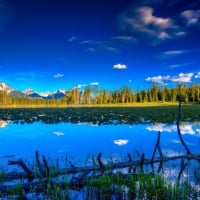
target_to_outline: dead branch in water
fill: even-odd
[[[187,153],[187,154],[191,154],[191,152],[189,148],[187,146],[182,137],[181,130],[180,129],[180,125],[181,113],[181,109],[182,95],[178,95],[178,97],[177,97],[179,102],[178,111],[177,120],[177,124],[176,122],[177,126],[177,129],[178,135],[182,145],[183,145]]]
[[[25,173],[23,174],[24,175],[20,174],[20,177],[17,178],[22,178],[26,177],[27,179],[31,181],[32,179],[33,181],[34,176],[33,172],[29,169],[23,161],[24,160],[20,159],[17,161],[8,161],[8,165],[18,165],[23,169]]]
[[[131,166],[132,168],[139,167],[147,165],[151,165],[152,163],[152,159],[144,159],[144,155],[143,158],[138,160],[131,160],[120,162],[114,163],[104,164],[104,168],[106,172],[106,169],[112,170],[117,169],[129,168]],[[100,165],[91,165],[93,166],[73,167],[65,168],[56,170],[52,170],[51,175],[52,176],[57,176],[73,174],[84,173],[89,173],[94,171],[98,172],[97,171],[101,172],[101,170],[102,170]],[[157,163],[164,162],[181,159],[195,160],[199,161],[200,159],[200,154],[183,154],[185,155],[170,156],[172,157],[154,158],[153,160],[153,164]],[[29,178],[29,174],[25,172],[18,173],[16,172],[12,172],[10,173],[5,173],[5,181],[13,180],[17,179],[21,179],[21,177],[25,178]],[[9,161],[9,163],[13,163],[14,164],[19,165],[18,162],[14,161]],[[32,177],[38,177],[37,174],[33,174],[32,172]]]
[[[156,151],[158,148],[159,153],[161,158],[163,158],[163,156],[160,146],[160,137],[161,133],[162,132],[158,131],[158,135],[156,144],[154,148],[153,154],[151,159],[153,163],[153,160],[155,156]]]

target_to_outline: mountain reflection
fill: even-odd
[[[9,121],[0,120],[0,128],[5,128],[9,122]]]

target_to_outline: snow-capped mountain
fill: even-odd
[[[9,96],[14,97],[27,97],[34,98],[51,99],[53,98],[58,99],[64,97],[64,96],[67,91],[63,89],[57,90],[58,91],[48,92],[37,92],[33,90],[30,88],[29,88],[22,92],[17,90],[10,87],[5,83],[4,82],[0,82],[0,90],[6,91]]]
[[[29,88],[27,89],[26,89],[23,93],[28,96],[34,98],[43,98],[43,96],[42,96],[38,93],[34,91],[30,88]]]
[[[54,92],[53,92],[46,97],[46,99],[53,99],[51,98],[57,99],[61,98],[65,96],[66,90],[58,90]]]
[[[32,98],[36,98],[51,99],[53,98],[58,99],[64,97],[64,96],[66,92],[66,90],[59,90],[52,92],[38,92],[31,90],[33,89],[27,88],[29,89],[26,89],[23,93]]]
[[[7,94],[11,97],[25,97],[26,95],[21,92],[10,87],[5,83],[4,82],[0,82],[0,90],[5,91],[6,91]]]
[[[15,90],[13,89],[7,85],[5,84],[7,83],[1,82],[0,83],[0,90],[6,91],[8,95],[11,91],[12,91]]]

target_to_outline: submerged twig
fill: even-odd
[[[158,135],[156,144],[154,148],[153,154],[151,159],[153,163],[154,156],[155,158],[156,149],[158,149],[161,159],[163,158],[163,156],[160,146],[160,137],[161,133],[162,132],[158,131]]]
[[[177,179],[177,184],[179,184],[180,180],[182,175],[190,160],[186,160],[188,161],[186,163],[183,158],[182,160],[181,158],[180,163],[180,169]]]
[[[99,153],[97,159],[100,169],[101,173],[103,174],[104,173],[105,167],[102,161],[101,160],[102,153]]]
[[[47,162],[45,156],[41,157],[43,158],[43,160],[46,172],[46,173],[47,178],[50,174],[50,170]]]
[[[130,153],[129,155],[128,153],[128,161],[131,162],[132,160]],[[131,173],[131,170],[134,168],[131,166],[129,166],[128,172]]]
[[[36,163],[39,170],[41,176],[43,177],[47,176],[46,175],[42,167],[41,163],[39,159],[39,153],[37,150],[35,153],[36,159]]]
[[[143,168],[145,155],[143,152],[140,162],[140,170],[143,171]]]

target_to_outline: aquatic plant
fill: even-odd
[[[6,121],[11,121],[14,123],[25,123],[42,122],[48,124],[54,124],[62,122],[79,123],[88,123],[97,125],[116,124],[127,124],[150,123],[154,123],[158,122],[167,123],[173,123],[177,118],[177,106],[152,106],[150,107],[92,107],[86,108],[82,107],[72,108],[29,108],[7,109],[0,109],[0,119]],[[182,105],[182,109],[181,120],[190,122],[199,121],[200,116],[200,109],[199,105]]]

